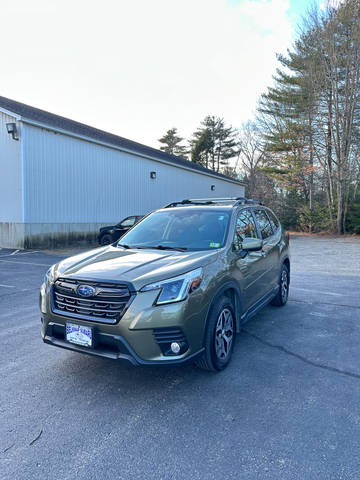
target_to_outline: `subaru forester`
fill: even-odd
[[[194,362],[202,368],[212,371],[220,371],[228,365],[232,355],[236,334],[244,323],[268,303],[284,306],[288,299],[290,276],[289,239],[274,213],[258,202],[242,198],[184,200],[173,203],[148,215],[126,233],[118,242],[62,260],[47,271],[40,293],[42,336],[45,343],[78,352],[129,362],[135,365],[175,365]]]

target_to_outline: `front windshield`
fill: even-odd
[[[121,238],[118,245],[124,245],[134,248],[158,247],[181,248],[188,250],[209,250],[219,248],[223,246],[225,242],[230,217],[229,212],[218,210],[209,210],[188,208],[190,209],[168,210],[164,210],[155,212],[147,217],[138,224]]]

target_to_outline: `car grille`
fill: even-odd
[[[53,312],[67,316],[105,323],[117,323],[120,319],[134,297],[127,285],[79,280],[64,278],[60,278],[56,280],[53,289]],[[78,292],[78,288],[81,284],[95,288],[94,294],[90,297],[81,296]]]

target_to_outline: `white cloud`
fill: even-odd
[[[90,0],[19,0],[2,4],[2,27],[0,32],[2,73],[0,79],[1,94],[157,147],[157,140],[169,127],[176,126],[184,136],[189,136],[206,114],[220,115],[237,127],[253,114],[258,97],[270,83],[276,67],[275,53],[286,50],[291,41],[291,27],[287,12],[290,0],[244,0],[230,3],[224,0]]]

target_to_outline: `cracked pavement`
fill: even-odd
[[[28,252],[0,249],[0,480],[61,479],[225,479],[316,479],[359,479],[360,464],[360,237],[337,238],[296,236],[291,238],[292,270],[289,303],[283,308],[268,306],[245,325],[237,340],[233,361],[225,371],[219,374],[205,373],[191,366],[180,368],[134,368],[125,364],[80,355],[43,344],[40,338],[40,315],[38,309],[38,289],[47,267],[64,256],[56,253]]]

